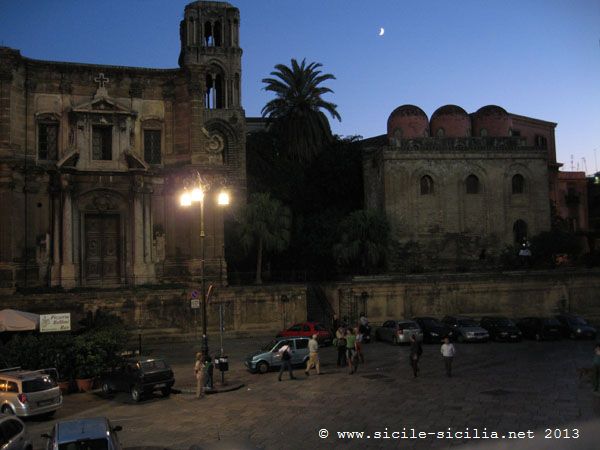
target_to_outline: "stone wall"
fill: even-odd
[[[191,309],[190,297],[191,289],[180,289],[158,290],[140,288],[135,290],[91,291],[86,292],[18,295],[0,296],[0,309],[10,308],[41,314],[46,313],[71,312],[73,326],[89,312],[101,311],[113,313],[122,318],[129,327],[136,330],[141,328],[144,335],[191,334],[200,329],[202,322],[202,309]],[[270,334],[274,336],[277,332],[294,323],[306,320],[306,287],[302,285],[277,285],[265,287],[226,287],[215,289],[208,304],[208,328],[209,334],[217,333],[219,328],[219,304],[223,305],[224,321],[226,335],[232,336],[252,334]]]
[[[448,314],[461,314],[479,317],[486,315],[504,315],[515,319],[529,315],[550,315],[565,311],[581,314],[596,323],[600,323],[600,270],[586,271],[561,271],[518,272],[491,274],[456,274],[396,277],[357,277],[350,283],[326,285],[324,290],[333,309],[340,317],[347,316],[351,319],[365,309],[372,323],[379,323],[392,318],[400,319],[426,315],[440,318]]]

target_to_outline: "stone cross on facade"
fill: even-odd
[[[105,88],[105,84],[109,82],[109,79],[104,76],[104,73],[99,73],[99,76],[93,80],[100,85],[98,87],[100,88]]]

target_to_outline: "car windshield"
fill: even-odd
[[[588,325],[587,321],[581,317],[570,317],[569,319],[568,317],[568,322],[573,325]]]
[[[167,368],[166,363],[162,360],[153,360],[149,361],[145,361],[141,362],[141,367],[143,371],[149,371],[166,369]]]
[[[80,440],[73,442],[59,444],[58,449],[61,450],[108,450],[108,440],[105,438],[98,439],[88,439]]]
[[[474,320],[470,319],[462,319],[458,320],[458,325],[462,327],[477,327],[479,326]]]
[[[262,351],[271,351],[275,345],[278,341],[275,339],[274,339],[270,341],[261,348]]]
[[[47,390],[53,388],[57,386],[56,382],[49,376],[45,376],[39,378],[23,381],[22,385],[24,393],[30,393],[42,391]]]
[[[495,319],[491,321],[493,323],[497,326],[513,327],[516,325],[515,324],[512,320],[504,318],[498,318],[500,319]]]
[[[399,322],[398,324],[399,328],[404,329],[418,329],[419,327],[417,323],[413,322]]]
[[[543,319],[543,324],[549,326],[560,326],[560,324],[556,319],[548,318],[547,319]]]
[[[318,324],[314,326],[314,329],[317,331],[326,331],[326,329],[322,326]]]
[[[434,319],[424,319],[422,320],[424,325],[430,327],[439,327],[444,326],[438,320]]]

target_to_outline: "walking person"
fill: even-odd
[[[419,370],[418,364],[421,356],[423,352],[421,342],[417,341],[416,336],[412,334],[410,339],[411,343],[410,352],[409,356],[410,362],[413,372],[415,379],[418,375]]]
[[[194,368],[196,381],[196,398],[199,399],[204,396],[205,374],[205,370],[204,357],[203,353],[199,352],[196,355],[196,360]]]
[[[441,353],[443,357],[447,376],[450,377],[452,376],[451,372],[453,359],[456,353],[454,345],[450,341],[449,337],[445,337],[444,342],[441,346]]]
[[[356,352],[355,359],[359,360],[361,362],[360,363],[364,364],[365,360],[364,359],[364,355],[362,349],[363,348],[364,336],[363,332],[361,331],[361,327],[357,327],[356,329],[355,327],[356,337],[356,342],[355,346]]]
[[[600,344],[596,344],[594,356],[593,361],[593,390],[596,395],[600,395],[599,389],[600,387]]]
[[[347,363],[351,372],[348,373],[352,374],[356,372],[357,368],[358,362],[355,358],[356,342],[356,337],[352,328],[348,328],[346,336],[346,355]]]
[[[341,326],[337,329],[336,334],[337,358],[337,367],[342,367],[345,365],[346,357],[346,340],[345,335],[346,333],[344,328]]]
[[[305,372],[306,376],[309,376],[310,369],[314,366],[316,370],[317,375],[320,375],[320,364],[318,352],[319,345],[317,339],[317,334],[313,334],[311,338],[308,343],[309,353],[309,360],[308,360]]]
[[[280,357],[281,361],[280,371],[279,372],[278,381],[282,381],[281,380],[282,375],[285,370],[288,370],[290,379],[295,379],[292,369],[291,360],[292,355],[291,352],[291,348],[288,342],[285,342],[279,350],[278,353]]]

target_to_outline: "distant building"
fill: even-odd
[[[418,106],[404,105],[391,112],[387,124],[387,134],[363,141],[364,155],[365,205],[385,211],[392,228],[392,237],[400,250],[392,250],[389,258],[392,270],[404,264],[406,258],[417,259],[419,265],[434,267],[455,267],[475,261],[484,262],[498,256],[507,245],[518,244],[527,238],[550,228],[550,199],[558,187],[558,167],[554,137],[555,123],[509,113],[500,107],[491,105],[469,114],[459,106],[447,105],[436,110],[430,119]],[[408,255],[409,248],[414,254]]]
[[[13,291],[17,286],[104,287],[149,284],[197,279],[202,262],[199,207],[187,211],[179,207],[178,196],[198,172],[216,188],[226,184],[240,203],[245,201],[245,115],[241,103],[241,49],[239,43],[239,10],[226,2],[197,1],[187,5],[178,31],[181,41],[178,69],[154,69],[34,60],[21,56],[20,51],[0,46],[0,221],[0,290]],[[223,251],[223,215],[209,196],[206,202],[206,272],[209,278],[220,278],[226,273]]]
[[[597,237],[600,237],[600,172],[596,172],[593,176],[587,178],[587,188],[588,210],[588,224],[589,230],[594,232]]]
[[[556,198],[556,211],[558,215],[566,221],[569,231],[574,232],[587,231],[589,227],[588,198],[588,182],[585,172],[564,172],[560,171],[558,174],[558,183],[557,188],[558,194]]]

